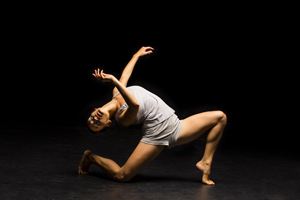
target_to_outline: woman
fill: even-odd
[[[92,75],[98,80],[105,82],[111,82],[115,87],[113,90],[113,96],[112,100],[100,108],[95,108],[88,120],[88,126],[94,132],[99,132],[105,129],[111,125],[111,118],[115,117],[118,123],[123,126],[128,126],[139,123],[144,125],[142,127],[143,137],[134,151],[123,167],[121,167],[113,161],[95,154],[88,150],[84,152],[79,168],[78,174],[88,174],[90,165],[93,164],[97,166],[113,179],[120,182],[127,182],[137,174],[141,168],[147,164],[160,154],[165,147],[174,147],[188,143],[198,138],[207,131],[209,131],[207,138],[205,150],[203,158],[195,165],[202,173],[202,182],[209,185],[215,185],[209,178],[213,157],[226,125],[226,115],[221,111],[205,112],[191,116],[183,120],[179,120],[174,111],[157,96],[141,87],[135,86],[126,88],[128,80],[139,57],[147,55],[152,53],[154,49],[151,47],[142,47],[132,58],[123,71],[119,81],[112,75],[104,73],[98,69]]]

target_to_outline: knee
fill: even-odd
[[[217,118],[219,123],[221,123],[226,124],[227,122],[227,118],[226,114],[222,111],[215,111],[215,113],[214,113],[216,117]]]
[[[132,177],[125,173],[120,170],[121,171],[117,172],[114,176],[114,179],[119,182],[126,183],[124,182],[128,182],[130,181]]]

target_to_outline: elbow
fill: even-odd
[[[134,107],[138,109],[140,105],[139,102],[135,102],[137,103],[134,103]]]
[[[127,103],[130,108],[133,109],[137,109],[138,110],[140,105],[139,104],[138,102],[132,102],[129,104]]]
[[[131,106],[133,108],[137,110],[138,110],[140,105],[139,102],[133,102]]]
[[[133,108],[137,108],[138,109],[140,105],[138,101],[137,100],[133,100],[127,103],[129,107]]]

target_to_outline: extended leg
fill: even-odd
[[[210,130],[207,137],[206,145],[204,155],[201,161],[199,161],[196,165],[199,170],[203,172],[202,180],[204,184],[212,185],[215,183],[209,179],[211,165],[215,151],[222,136],[224,129],[226,125],[226,116],[223,112],[219,111],[213,111],[211,112],[207,112],[194,115],[188,118],[183,121],[183,126],[179,137],[177,143],[174,145],[177,146],[188,143],[198,138],[207,131]]]
[[[84,153],[83,157],[80,164],[78,173],[83,174],[87,174],[89,171],[89,165],[94,164],[101,169],[112,178],[120,182],[126,182],[136,175],[141,168],[150,162],[156,157],[157,157],[164,148],[164,146],[156,146],[147,144],[140,142],[132,154],[123,167],[121,167],[113,161],[109,159],[94,154],[88,150]]]

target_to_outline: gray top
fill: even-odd
[[[166,104],[161,98],[154,94],[139,86],[131,86],[126,88],[130,91],[140,104],[138,113],[137,114],[137,124],[143,124],[143,127],[146,128],[154,126],[159,123],[162,122],[167,119],[173,114],[176,112]],[[128,108],[128,106],[126,102],[124,104],[119,110],[116,115],[116,117],[117,121],[122,112]],[[119,92],[113,97],[114,99],[119,93]]]

